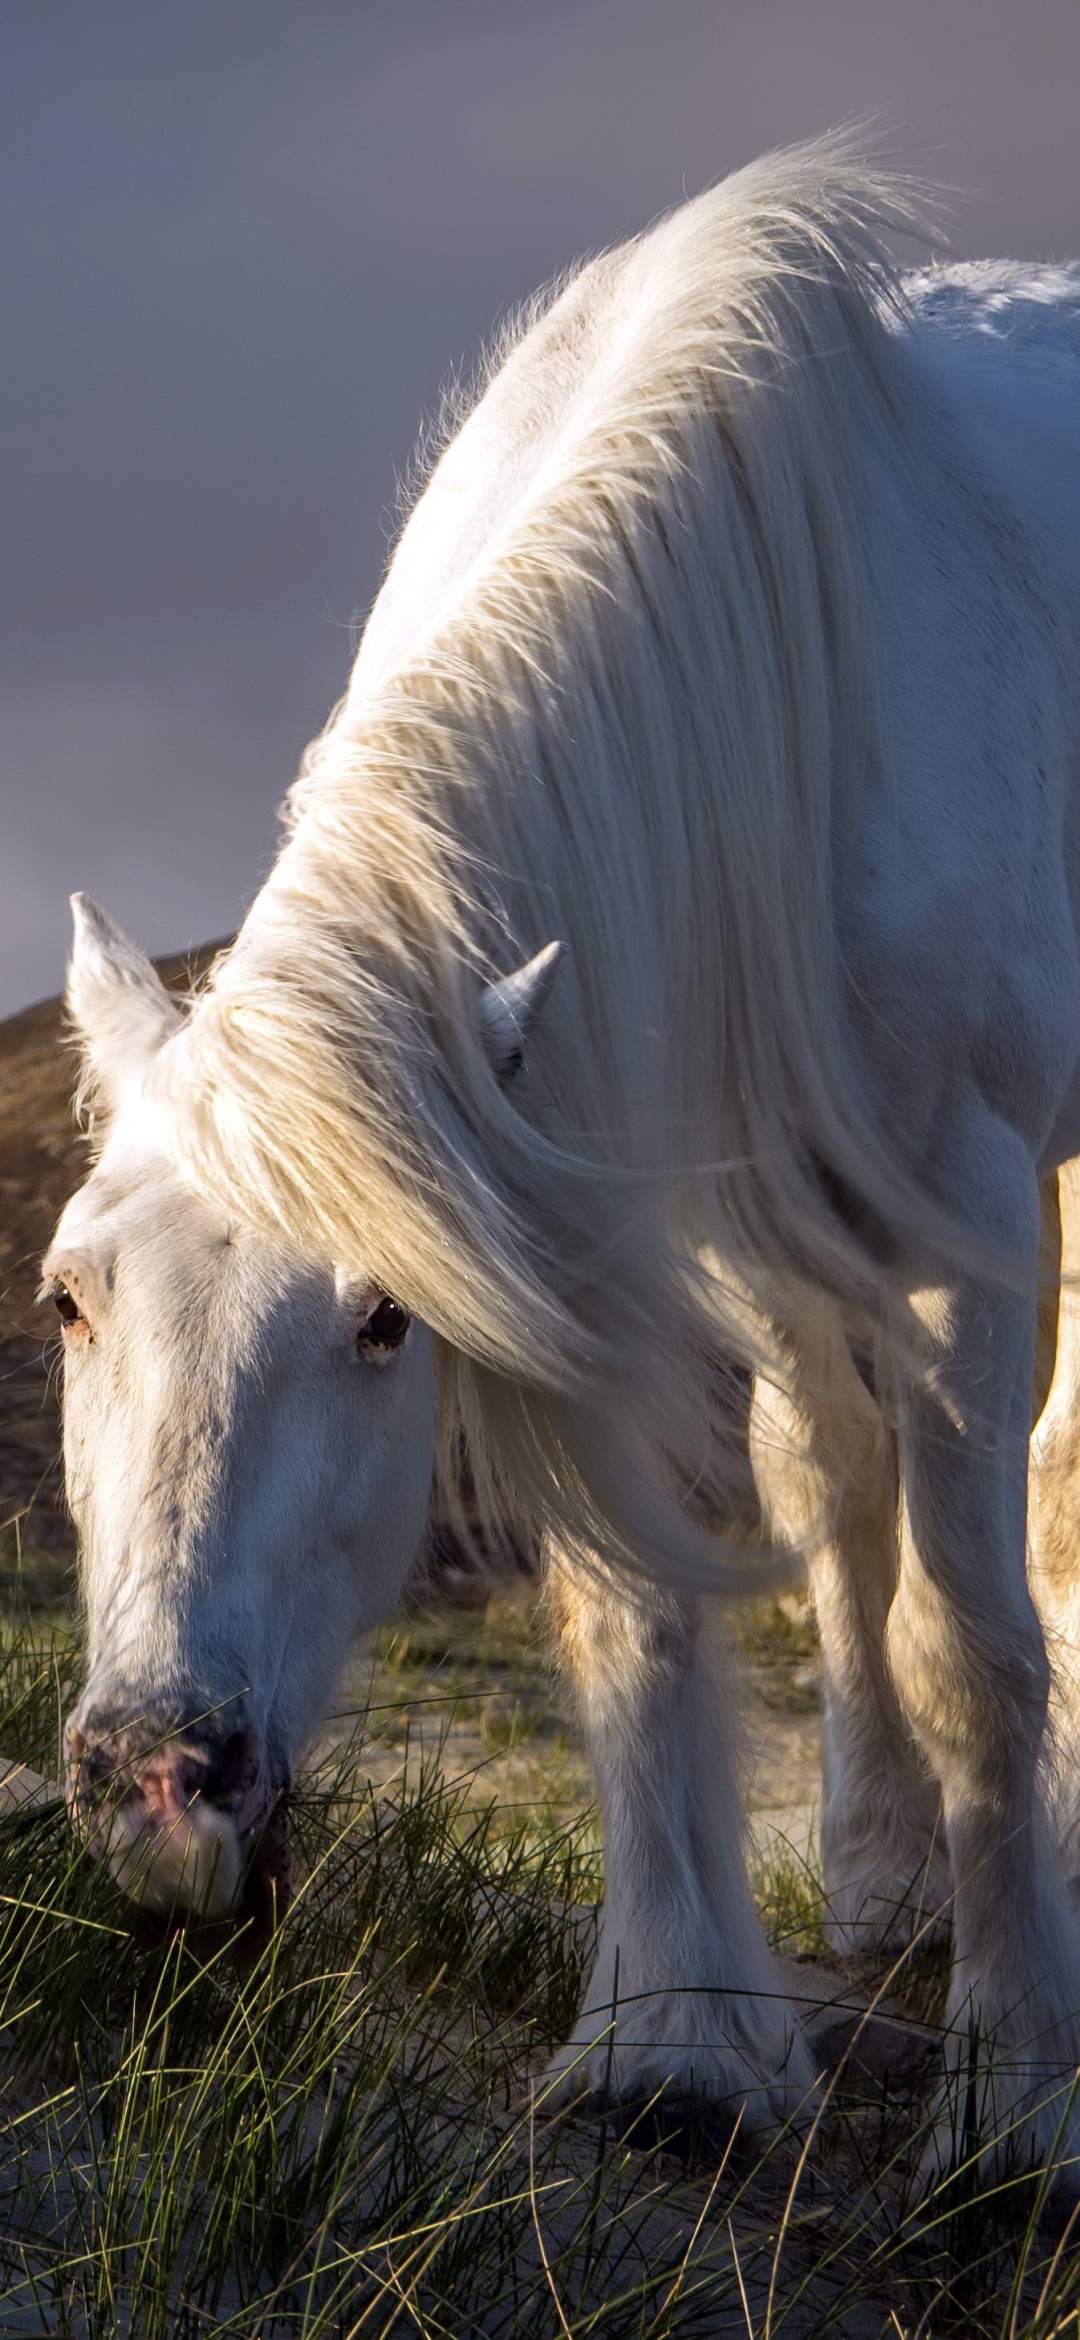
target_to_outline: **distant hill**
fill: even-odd
[[[53,1308],[35,1303],[41,1259],[62,1206],[86,1173],[86,1146],[70,1111],[76,1068],[60,1000],[52,998],[0,1023],[0,1581],[10,1581],[17,1567],[20,1542],[27,1556],[26,1589],[51,1594],[74,1550],[74,1539],[63,1501],[59,1462],[58,1347]],[[223,945],[219,941],[157,964],[170,988],[183,988],[204,972]]]

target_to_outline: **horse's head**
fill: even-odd
[[[152,1071],[182,1019],[150,964],[93,906],[78,901],[68,1000],[104,1126],[104,1142],[92,1173],[64,1211],[43,1268],[64,1337],[64,1441],[69,1499],[79,1534],[88,1645],[87,1686],[65,1729],[69,1796],[77,1817],[124,1885],[154,1910],[197,1905],[217,1916],[233,1907],[247,1842],[256,1847],[251,1871],[253,1902],[283,1866],[283,1828],[267,1825],[305,1742],[324,1715],[351,1638],[376,1623],[398,1596],[423,1532],[435,1451],[432,1335],[364,1274],[334,1272],[227,1214],[170,1161]],[[533,1000],[519,977],[486,993],[481,1010],[493,1063],[510,1070]]]

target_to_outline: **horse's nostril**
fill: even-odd
[[[65,1735],[65,1754],[69,1792],[81,1806],[98,1801],[103,1791],[109,1788],[117,1771],[116,1757],[107,1741],[93,1741],[84,1731],[68,1726]]]
[[[144,1709],[131,1720],[110,1705],[69,1717],[64,1733],[69,1792],[76,1808],[100,1818],[106,1805],[134,1813],[141,1805],[150,1826],[171,1825],[198,1800],[222,1812],[243,1834],[263,1802],[262,1751],[258,1734],[245,1726],[225,1735],[196,1722],[185,1728],[174,1714],[156,1719]]]

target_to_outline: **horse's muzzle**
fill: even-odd
[[[285,1795],[288,1779],[267,1762],[256,1733],[247,1726],[214,1728],[212,1723],[179,1724],[174,1716],[157,1729],[145,1711],[133,1721],[83,1701],[65,1728],[66,1787],[71,1814],[96,1855],[106,1860],[117,1881],[142,1909],[166,1920],[232,1920],[264,1940],[288,1901],[290,1872]]]

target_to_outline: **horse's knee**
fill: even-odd
[[[553,1553],[547,1572],[547,1602],[559,1659],[581,1695],[637,1695],[644,1684],[661,1680],[678,1681],[692,1668],[702,1621],[700,1602],[646,1582],[617,1582],[601,1564]]]
[[[909,1564],[904,1567],[886,1627],[888,1663],[907,1722],[944,1783],[954,1763],[992,1773],[997,1758],[1009,1765],[1021,1749],[1033,1755],[1043,1735],[1049,1697],[1050,1669],[1039,1618],[1024,1584],[1010,1589],[1008,1596],[979,1584],[964,1588],[964,1598]]]
[[[775,1543],[800,1552],[811,1567],[823,1556],[841,1554],[861,1575],[879,1576],[882,1554],[887,1554],[886,1573],[895,1574],[895,1446],[877,1403],[856,1368],[845,1338],[838,1335],[808,1358],[799,1386],[785,1389],[759,1378],[755,1385],[749,1430],[750,1454],[763,1520]]]

